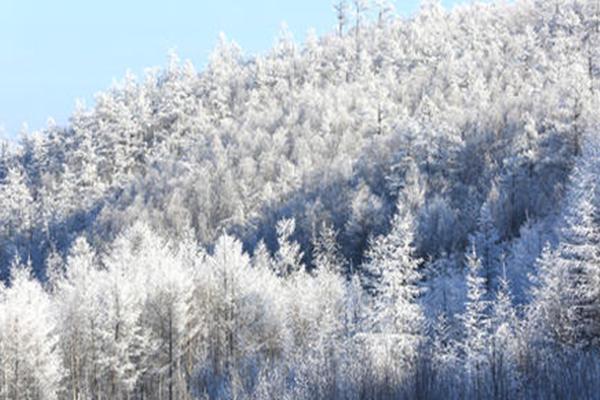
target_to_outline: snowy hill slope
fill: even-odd
[[[14,149],[4,144],[0,153],[0,278],[21,285],[37,285],[22,273],[19,264],[29,264],[46,289],[40,290],[41,302],[59,302],[61,311],[91,278],[104,282],[88,300],[89,312],[112,290],[132,301],[125,306],[133,309],[126,351],[116,345],[99,387],[90,382],[63,382],[69,391],[101,391],[118,397],[143,389],[162,394],[177,378],[179,395],[246,393],[266,385],[271,373],[312,379],[317,368],[330,368],[316,390],[351,390],[353,381],[333,382],[338,373],[361,376],[365,397],[407,396],[408,384],[386,357],[366,362],[377,376],[374,382],[350,361],[367,357],[363,345],[374,346],[393,360],[435,359],[428,351],[443,345],[447,359],[460,360],[466,375],[484,383],[460,388],[457,398],[538,392],[549,375],[471,376],[473,366],[483,362],[481,326],[496,333],[510,319],[510,334],[494,338],[514,357],[528,345],[543,343],[540,353],[527,353],[534,365],[552,345],[576,345],[580,349],[596,342],[596,194],[600,90],[600,7],[592,0],[520,1],[509,4],[475,4],[448,11],[428,0],[413,19],[396,18],[386,2],[352,2],[361,17],[322,37],[312,36],[298,45],[285,30],[267,55],[244,56],[240,48],[223,37],[202,72],[173,55],[164,70],[152,71],[140,79],[128,75],[118,85],[98,95],[93,108],[78,107],[67,126],[50,126],[42,132],[24,135]],[[244,320],[235,332],[239,349],[219,347],[233,342],[232,316],[222,317],[229,300],[218,278],[240,273],[249,283],[236,298],[252,309],[263,325],[255,329]],[[151,310],[179,310],[181,338],[163,337]],[[159,278],[163,267],[173,271],[170,287],[121,287],[115,281]],[[125,369],[110,375],[123,351],[134,352],[133,347],[143,342],[149,364],[129,353]],[[322,352],[344,348],[347,354],[318,355],[314,365],[301,362],[303,351],[318,342]],[[165,339],[179,347],[189,364],[164,355],[151,345]],[[324,316],[307,305],[321,302],[321,293],[335,292]],[[305,331],[324,318],[332,329],[313,336]],[[192,338],[185,335],[203,325],[197,318],[211,318],[208,330]],[[384,352],[386,341],[402,332],[402,344]],[[232,373],[251,374],[253,382],[238,383]],[[342,392],[312,392],[317,397],[346,397]],[[1,293],[6,302],[19,295],[8,287]],[[384,374],[393,374],[394,388],[388,394]],[[207,302],[204,289],[224,304]],[[532,386],[520,386],[522,378],[538,379]],[[423,336],[431,340],[421,349],[419,340],[409,338]],[[254,307],[270,309],[267,319]],[[416,390],[434,390],[425,381]],[[187,314],[190,304],[203,305]],[[110,376],[121,382],[111,387]],[[271,371],[263,363],[277,363]]]

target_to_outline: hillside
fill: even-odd
[[[600,5],[594,0],[522,0],[469,5],[446,11],[436,1],[424,1],[418,14],[408,19],[397,17],[387,1],[336,2],[337,31],[297,44],[285,29],[267,54],[249,56],[223,36],[202,71],[172,55],[167,66],[138,78],[130,74],[110,89],[97,95],[94,107],[79,106],[66,126],[53,125],[0,147],[0,280],[0,387],[0,399],[91,398],[135,399],[242,398],[598,398],[600,323],[600,180]]]

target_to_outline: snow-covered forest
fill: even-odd
[[[468,5],[445,11],[436,1],[425,0],[416,16],[401,19],[386,0],[336,0],[331,17],[337,28],[321,38],[312,32],[301,45],[284,28],[269,53],[249,56],[223,35],[205,68],[198,71],[172,54],[167,66],[138,78],[130,74],[97,97],[93,107],[78,106],[65,127],[50,123],[42,132],[22,133],[18,142],[1,143],[0,155],[0,399],[600,399],[600,0],[522,0]]]

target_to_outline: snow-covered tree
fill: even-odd
[[[337,233],[331,226],[324,222],[315,241],[313,252],[314,264],[317,269],[333,273],[341,274],[346,266],[337,241]]]
[[[63,383],[65,392],[71,397],[76,398],[91,395],[100,391],[100,366],[101,358],[100,337],[101,311],[98,307],[98,299],[101,294],[99,283],[100,274],[95,254],[85,239],[81,238],[74,243],[66,262],[64,277],[59,276],[54,283],[54,303],[57,308],[60,342],[63,358],[63,363],[66,373]]]
[[[477,397],[486,394],[485,389],[481,385],[486,381],[482,378],[487,371],[488,362],[490,322],[489,317],[489,302],[486,298],[485,278],[482,275],[482,269],[481,262],[475,249],[472,248],[466,259],[467,267],[467,293],[466,308],[461,318],[464,329],[464,334],[462,347],[466,373],[470,383],[470,388],[473,396]]]
[[[61,382],[63,371],[56,318],[52,300],[32,275],[31,267],[15,265],[12,272],[10,287],[0,287],[0,397],[7,399],[58,399],[62,392]]]
[[[301,260],[303,256],[300,245],[291,238],[295,230],[295,219],[283,219],[277,223],[277,241],[279,247],[275,255],[275,270],[279,276],[286,277],[302,271],[303,266]]]
[[[491,353],[490,358],[491,368],[492,390],[495,398],[509,397],[514,394],[517,387],[519,351],[520,328],[509,285],[505,273],[499,282],[499,287],[496,293],[496,297],[491,310]]]
[[[547,254],[541,256],[538,277],[538,286],[535,290],[535,297],[533,303],[536,314],[554,334],[555,338],[565,344],[580,346],[596,345],[596,338],[599,327],[598,321],[599,305],[594,285],[600,268],[600,255],[598,247],[600,243],[600,232],[597,225],[598,213],[596,207],[597,195],[595,170],[597,170],[597,144],[592,140],[587,140],[581,157],[574,169],[565,200],[565,208],[562,215],[558,246],[553,250],[554,258],[550,260]]]
[[[373,331],[376,335],[375,340],[378,346],[382,346],[384,357],[390,357],[388,362],[398,365],[394,368],[405,369],[414,362],[424,333],[423,314],[418,299],[421,292],[420,284],[421,274],[419,270],[420,260],[415,256],[414,241],[414,224],[410,214],[397,213],[392,220],[392,226],[389,233],[378,237],[373,240],[368,251],[368,260],[365,268],[371,279],[371,286],[374,292],[374,308],[372,317]]]
[[[486,293],[491,294],[497,289],[497,281],[500,276],[501,266],[502,249],[499,244],[500,238],[494,223],[493,217],[491,213],[491,205],[488,200],[482,205],[478,221],[478,228],[475,234],[471,238],[471,242],[475,249],[482,265],[483,275],[485,279]]]
[[[344,28],[347,22],[348,5],[345,0],[338,0],[334,2],[333,7],[335,11],[336,15],[337,23],[337,30],[339,37],[343,37],[344,32]]]

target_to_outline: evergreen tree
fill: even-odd
[[[295,219],[283,219],[277,223],[277,239],[279,247],[275,256],[275,268],[276,272],[279,276],[286,277],[302,271],[303,267],[301,261],[303,255],[300,249],[300,246],[297,242],[290,240],[295,230]]]
[[[314,244],[313,255],[314,260],[313,263],[318,270],[336,274],[341,274],[345,266],[345,262],[341,253],[337,240],[337,233],[331,226],[326,223],[323,223],[320,230],[319,235]]]
[[[401,366],[408,365],[415,360],[418,348],[423,336],[423,326],[424,318],[418,299],[421,292],[420,284],[421,274],[419,270],[420,260],[415,256],[414,241],[414,227],[411,215],[398,212],[392,220],[392,227],[389,233],[378,237],[372,241],[367,255],[368,259],[365,269],[375,281],[370,285],[374,290],[374,308],[372,317],[373,331],[381,334],[382,344],[387,354]]]
[[[485,388],[482,387],[484,380],[484,375],[487,371],[490,322],[489,319],[489,302],[486,297],[485,279],[481,276],[482,270],[481,262],[474,248],[471,251],[467,256],[467,291],[466,308],[461,318],[464,329],[464,336],[462,345],[465,367],[470,389],[474,392],[470,394],[476,398],[480,396],[485,396]]]
[[[478,256],[482,265],[483,275],[485,279],[486,292],[489,296],[497,289],[497,281],[500,275],[501,254],[502,250],[499,245],[500,239],[491,212],[491,205],[488,200],[482,205],[478,221],[478,229],[471,239],[471,243],[475,248]]]

